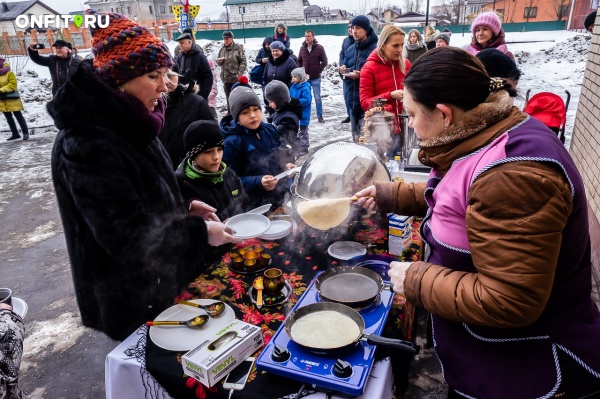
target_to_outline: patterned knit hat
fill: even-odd
[[[218,147],[224,148],[224,140],[219,125],[216,121],[204,120],[199,120],[191,123],[186,129],[184,133],[184,145],[187,153],[186,155],[192,158],[204,151],[211,148]]]
[[[146,28],[120,14],[114,13],[107,13],[110,25],[106,28],[96,28],[90,29],[92,36],[92,52],[94,56],[93,65],[97,76],[109,86],[118,87],[130,80],[160,68],[173,66],[173,61],[167,47],[162,43],[161,39],[156,37]],[[86,14],[98,14],[95,10],[87,9]]]
[[[475,35],[476,28],[480,26],[486,26],[490,28],[496,38],[501,30],[501,22],[499,16],[494,12],[485,12],[476,17],[472,24],[471,29],[472,34]]]

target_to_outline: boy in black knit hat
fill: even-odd
[[[188,203],[193,200],[199,200],[215,208],[217,216],[222,221],[237,214],[243,213],[246,209],[248,198],[243,188],[241,181],[235,171],[222,161],[224,144],[224,140],[220,129],[216,121],[201,120],[191,123],[184,132],[184,145],[187,153],[184,159],[176,171],[176,175],[184,201]]]

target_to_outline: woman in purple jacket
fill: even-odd
[[[421,235],[426,245],[424,261],[391,263],[389,274],[395,291],[431,313],[436,353],[441,363],[444,377],[450,388],[449,398],[598,398],[600,394],[600,313],[592,298],[590,240],[585,187],[576,166],[565,147],[551,130],[513,105],[516,90],[508,80],[489,76],[480,62],[473,56],[454,46],[431,50],[417,60],[404,79],[404,105],[409,121],[420,141],[419,160],[433,168],[426,183],[380,182],[356,194],[364,207],[405,215],[422,215]]]

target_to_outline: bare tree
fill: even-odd
[[[219,16],[219,21],[227,21],[227,12],[222,12]]]
[[[510,2],[505,2],[506,6],[505,10],[504,8],[503,21],[505,23],[510,23],[514,22],[515,15],[516,9],[516,2],[508,1]]]
[[[560,21],[564,19],[568,16],[570,4],[570,0],[553,0],[553,11],[556,17],[556,21]]]
[[[537,13],[537,9],[536,5],[538,0],[526,0],[525,2],[524,15],[526,22],[529,22],[529,19],[536,17]]]
[[[436,7],[437,11],[434,16],[443,19],[450,21],[450,25],[457,25],[462,23],[462,15],[464,12],[463,7],[464,9],[463,3],[459,0],[444,0],[441,4]]]

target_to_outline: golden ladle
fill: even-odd
[[[358,200],[357,196],[331,199],[325,198],[303,201],[297,205],[297,211],[299,215],[309,226],[321,230],[327,230],[341,224],[348,216],[350,212],[350,203]]]

